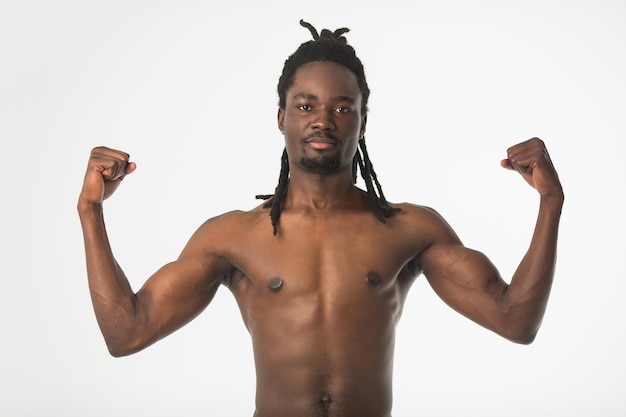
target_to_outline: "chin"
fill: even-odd
[[[304,154],[300,159],[300,165],[308,170],[318,172],[329,174],[337,172],[341,169],[341,160],[338,155],[330,156],[311,157]]]

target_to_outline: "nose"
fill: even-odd
[[[316,116],[312,124],[312,128],[315,130],[322,130],[324,131],[335,130],[336,127],[334,121],[332,111],[321,111],[317,112]]]

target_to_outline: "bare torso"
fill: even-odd
[[[211,301],[220,283],[225,283],[236,297],[244,322],[251,334],[257,373],[256,417],[389,417],[392,403],[391,386],[395,329],[409,288],[422,269],[432,288],[449,305],[460,313],[513,342],[532,343],[545,311],[554,273],[558,228],[564,193],[543,142],[537,137],[509,148],[503,167],[518,170],[541,197],[537,222],[528,250],[508,285],[484,254],[464,247],[450,226],[433,210],[407,204],[383,225],[374,216],[364,194],[353,187],[350,152],[342,152],[346,156],[343,172],[332,177],[290,169],[289,190],[282,205],[278,236],[274,236],[267,209],[258,208],[248,212],[232,212],[206,221],[189,241],[176,261],[164,265],[146,281],[136,294],[113,255],[106,234],[101,203],[113,193],[125,176],[137,168],[127,154],[104,147],[93,148],[78,204],[85,241],[88,281],[97,320],[111,355],[123,356],[139,351],[176,330],[197,316]],[[353,136],[358,125],[348,111],[346,120],[330,113],[311,126],[344,130],[342,136]],[[319,81],[331,91],[339,90],[340,97],[323,91],[324,108],[332,109],[333,98],[342,97],[341,88],[332,85],[337,79],[336,71]],[[342,141],[316,142],[319,149],[331,149]],[[288,126],[286,113],[279,113],[280,128]],[[316,117],[307,105],[302,108],[306,117]],[[291,133],[297,143],[298,129]]]
[[[338,416],[381,417],[390,415],[392,400],[392,373],[395,330],[408,289],[419,272],[413,261],[421,244],[403,230],[402,212],[385,224],[379,223],[367,206],[357,209],[316,212],[309,209],[283,211],[279,236],[273,236],[266,209],[246,213],[232,213],[222,220],[235,228],[223,254],[235,268],[227,283],[237,300],[244,321],[252,337],[257,377],[256,417],[299,416]]]

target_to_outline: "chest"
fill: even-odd
[[[398,284],[400,280],[408,280],[417,274],[409,265],[418,250],[415,238],[404,231],[400,224],[389,222],[385,224],[378,222],[371,213],[362,215],[325,218],[297,216],[281,218],[281,225],[277,236],[272,235],[271,230],[255,231],[248,236],[243,236],[238,246],[234,264],[248,283],[258,290],[283,291],[306,293],[328,291],[336,293],[351,292],[370,289],[381,290]]]

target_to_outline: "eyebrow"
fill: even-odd
[[[298,99],[317,100],[318,100],[318,97],[312,94],[303,93],[299,93],[292,96],[292,100]],[[335,96],[330,99],[334,102],[344,102],[355,103],[355,99],[349,96]]]

